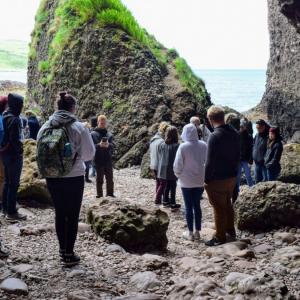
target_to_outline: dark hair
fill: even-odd
[[[5,110],[8,104],[8,97],[6,96],[0,96],[0,113],[2,114]]]
[[[261,119],[260,119],[256,121],[256,124],[262,126],[267,126],[267,124],[265,120]]]
[[[165,136],[165,143],[168,144],[177,144],[178,142],[178,131],[176,127],[174,126],[169,126],[166,131]]]
[[[96,116],[92,116],[94,117],[91,117],[90,122],[92,128],[96,128],[98,124],[98,118]]]
[[[57,104],[59,110],[64,110],[69,111],[75,106],[77,101],[76,101],[75,97],[70,94],[66,92],[60,92],[58,97]]]

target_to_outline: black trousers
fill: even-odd
[[[69,254],[73,253],[75,243],[77,235],[78,229],[78,223],[81,205],[82,203],[84,188],[84,175],[79,177],[63,178],[48,178],[47,183],[48,189],[52,197],[55,209],[55,219],[56,231],[61,252],[62,250]]]
[[[170,202],[172,204],[176,204],[176,194],[177,180],[167,180],[166,189],[165,187],[164,196],[164,202]],[[170,198],[169,196],[170,194]]]

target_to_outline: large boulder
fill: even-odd
[[[282,13],[288,18],[291,23],[291,24],[295,26],[298,33],[300,34],[300,0],[279,0],[280,8]]]
[[[266,230],[283,226],[300,227],[300,186],[295,184],[288,184],[280,182],[262,182],[250,188],[246,188],[240,193],[240,197],[235,204],[236,219],[237,225],[240,230],[247,230],[251,231],[262,230]]]
[[[166,213],[158,209],[145,209],[137,205],[130,204],[116,199],[104,199],[95,202],[88,205],[87,210],[87,220],[92,226],[93,231],[108,241],[118,244],[128,251],[140,253],[151,251],[162,251],[166,250],[168,242],[166,234],[169,223],[169,217]]]
[[[37,164],[36,159],[36,148],[37,146],[36,141],[30,139],[24,141],[24,157],[23,168],[21,177],[20,186],[18,192],[18,199],[22,201],[27,201],[27,202],[32,200],[41,204],[52,205],[52,200],[48,190],[44,179],[42,179],[39,173]]]
[[[282,154],[281,164],[282,168],[279,180],[288,183],[293,183],[300,184],[300,144],[288,144],[284,146],[283,156]]]
[[[195,114],[204,115],[207,107],[211,104],[210,97],[205,88],[204,82],[195,75],[185,61],[179,57],[175,50],[168,50],[159,43],[142,28],[138,24],[120,0],[96,1],[75,1],[43,0],[37,13],[35,28],[32,37],[28,67],[28,96],[41,106],[44,117],[50,116],[54,109],[57,92],[61,90],[69,90],[79,99],[78,113],[80,118],[85,119],[104,112],[109,117],[110,129],[114,133],[116,146],[115,159],[118,167],[125,167],[131,165],[139,165],[148,147],[149,135],[152,125],[164,121],[168,121],[181,128]]]

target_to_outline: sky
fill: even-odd
[[[267,26],[267,0],[153,0],[123,0],[123,2],[132,12],[141,25],[145,28],[167,47],[176,49],[188,62],[195,69],[266,69],[269,56],[269,38]],[[34,16],[40,0],[0,0],[0,9],[1,13],[0,24],[0,39],[16,39],[30,41],[30,34],[34,25]]]

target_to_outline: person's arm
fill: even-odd
[[[181,172],[182,173],[184,165],[184,156],[182,152],[182,147],[179,146],[179,147],[176,154],[175,160],[173,166],[173,170],[176,176],[176,177],[180,177]]]
[[[81,136],[81,140],[79,153],[78,153],[83,161],[92,161],[95,155],[95,148],[93,140],[91,135],[88,129],[84,127],[82,132],[80,136]]]
[[[275,165],[280,163],[281,158],[283,150],[283,147],[281,142],[275,145],[274,153],[273,157],[269,163],[268,162],[266,166],[267,168],[271,168]]]
[[[21,122],[20,120],[16,118],[10,125],[8,129],[8,144],[9,144],[11,148],[19,147],[20,141]]]
[[[213,176],[215,168],[216,159],[217,153],[217,151],[219,151],[222,149],[218,149],[217,145],[217,141],[215,136],[214,135],[210,135],[208,142],[207,155],[205,167],[205,183],[208,183],[213,180]]]

